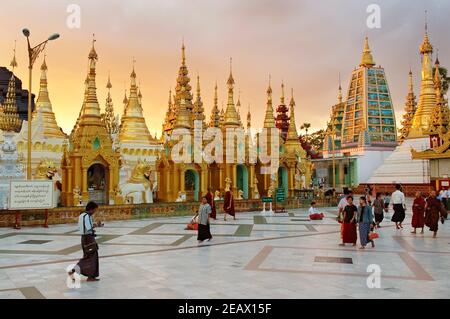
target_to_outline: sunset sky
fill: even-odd
[[[324,127],[329,116],[330,108],[337,100],[338,75],[340,71],[345,92],[352,71],[360,62],[364,36],[368,35],[375,62],[385,68],[398,120],[401,116],[407,91],[407,79],[409,68],[413,70],[417,95],[419,94],[420,58],[418,49],[424,34],[424,11],[428,10],[429,31],[432,44],[439,49],[439,58],[443,67],[449,64],[450,42],[448,37],[450,1],[408,0],[339,0],[115,0],[2,0],[0,12],[1,43],[0,48],[0,66],[9,66],[15,39],[17,43],[18,76],[27,84],[27,64],[26,41],[21,31],[25,26],[31,30],[31,42],[36,44],[54,32],[61,33],[61,38],[49,44],[47,50],[48,77],[50,96],[58,123],[66,133],[70,133],[82,104],[88,57],[93,32],[97,38],[96,47],[99,58],[97,73],[99,106],[104,107],[107,90],[105,89],[109,70],[111,74],[113,99],[116,113],[122,114],[124,89],[128,88],[133,56],[136,60],[136,73],[141,85],[144,113],[150,132],[161,134],[161,127],[167,107],[168,91],[175,86],[180,60],[180,47],[184,36],[186,47],[187,62],[194,91],[196,74],[200,75],[203,102],[208,120],[212,106],[214,84],[217,79],[219,89],[219,106],[226,105],[226,82],[229,71],[229,58],[233,57],[233,72],[236,83],[236,95],[241,90],[242,117],[250,103],[254,128],[262,126],[269,74],[271,74],[275,105],[279,102],[281,80],[285,82],[288,91],[293,87],[297,104],[296,113],[297,126],[305,122],[311,123],[313,130]],[[381,29],[370,29],[366,26],[367,6],[375,2],[381,6]],[[66,27],[67,7],[70,3],[81,6],[81,27],[72,29]],[[33,93],[38,93],[41,56],[34,67]]]

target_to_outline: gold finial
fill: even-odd
[[[373,58],[369,45],[368,37],[366,35],[364,43],[364,47],[360,65],[362,67],[371,67],[375,66],[375,62],[374,62]]]
[[[290,106],[295,106],[294,94],[294,90],[295,89],[291,88],[291,95]]]
[[[428,32],[428,19],[427,17],[428,13],[426,9],[425,12],[425,33],[423,42],[420,47],[420,53],[422,54],[431,53],[433,52],[433,48],[430,42]]]
[[[339,80],[338,95],[338,103],[341,104],[342,102],[343,97],[342,96],[342,91],[341,80],[340,71],[339,74]]]
[[[282,80],[281,89],[281,105],[284,105],[285,103],[285,95],[284,88],[285,88],[284,84],[284,80]]]
[[[182,65],[184,66],[186,61],[185,54],[185,47],[184,38],[183,36],[182,43]]]
[[[200,78],[198,74],[197,76],[197,87],[196,91],[197,93],[197,97],[199,98],[201,94],[200,85]]]
[[[133,57],[132,62],[132,71],[131,76],[132,78],[136,78],[135,67],[136,60],[135,57]]]
[[[268,96],[270,99],[271,100],[272,89],[271,86],[271,76],[269,73],[269,84],[268,88],[266,92],[267,92]]]
[[[229,77],[227,83],[230,89],[231,88],[232,88],[235,83],[233,78],[232,71],[232,59],[230,56],[230,70]]]
[[[108,73],[108,80],[106,88],[108,88],[109,90],[113,87],[112,86],[110,79],[110,70]]]
[[[127,92],[126,88],[124,91],[124,96],[123,103],[126,104],[128,103]]]
[[[43,62],[41,66],[41,70],[43,71],[47,71],[48,69],[46,63],[46,54],[44,54],[44,57]]]
[[[98,59],[98,56],[95,49],[95,43],[97,40],[95,38],[95,34],[94,32],[92,42],[92,46],[91,50],[89,54],[89,59]]]
[[[18,66],[16,59],[16,40],[14,41],[13,58],[10,64],[10,66],[12,67],[13,73],[15,68],[16,67]]]

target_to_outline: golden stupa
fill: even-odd
[[[119,142],[122,144],[142,144],[147,145],[156,143],[155,139],[152,137],[146,124],[140,99],[138,92],[138,88],[136,82],[136,74],[133,65],[133,70],[130,77],[131,83],[129,96],[121,119],[119,134]]]
[[[56,121],[55,115],[52,109],[52,104],[49,97],[47,75],[48,70],[45,57],[44,58],[41,68],[40,87],[38,97],[36,103],[36,107],[32,115],[32,122],[38,117],[42,117],[40,125],[43,129],[43,136],[46,138],[66,138],[66,136],[59,127]]]

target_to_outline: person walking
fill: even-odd
[[[440,219],[443,224],[444,222],[444,217],[442,213],[443,205],[441,201],[437,199],[436,191],[432,191],[426,202],[425,215],[425,224],[433,233],[433,238],[437,238],[438,225]]]
[[[348,243],[353,244],[353,246],[356,246],[357,238],[356,220],[357,214],[357,207],[353,203],[353,197],[349,195],[347,198],[347,204],[344,208],[343,212],[343,216],[341,230],[341,236],[342,242],[339,246],[344,246]]]
[[[91,201],[86,205],[85,211],[80,214],[78,224],[81,237],[81,244],[83,252],[83,258],[78,261],[77,266],[80,271],[80,274],[87,277],[87,281],[99,281],[99,266],[98,245],[95,239],[96,236],[95,231],[97,224],[93,222],[93,216],[98,209],[98,205],[95,202]],[[74,280],[75,269],[73,269],[67,274]]]
[[[397,190],[392,193],[391,202],[393,207],[394,213],[391,220],[393,223],[394,221],[396,225],[396,229],[401,229],[403,228],[402,223],[404,221],[405,217],[406,204],[405,197],[404,193],[401,190],[401,186],[400,184],[396,184],[396,189]]]
[[[207,201],[211,208],[212,212],[210,217],[215,220],[216,220],[216,208],[215,204],[214,195],[212,191],[212,188],[208,188],[208,193],[207,191],[206,197]]]
[[[378,228],[380,227],[380,223],[383,221],[384,217],[384,201],[381,193],[376,193],[376,197],[373,203],[373,210],[375,218],[376,227]]]
[[[353,194],[352,190],[345,189],[344,192],[344,197],[342,198],[341,199],[338,204],[338,217],[337,219],[338,221],[341,225],[341,230],[340,228],[341,234],[341,240],[343,237],[343,228],[344,210],[345,208],[348,204],[348,197],[351,196],[352,198]]]
[[[421,227],[421,234],[423,234],[424,233],[425,213],[426,202],[422,195],[420,191],[416,192],[415,197],[412,208],[412,214],[413,212],[412,220],[411,224],[414,229],[411,233],[416,234],[417,229]]]
[[[357,217],[360,239],[361,244],[360,249],[365,249],[368,242],[371,242],[372,247],[375,247],[374,241],[369,238],[369,234],[374,220],[373,216],[372,211],[369,205],[367,205],[367,201],[365,196],[360,197]]]
[[[202,202],[200,205],[198,212],[198,235],[197,239],[199,243],[200,243],[207,239],[208,239],[209,242],[212,238],[212,236],[210,230],[210,225],[209,218],[210,220],[210,215],[212,212],[211,206],[208,204],[206,196],[205,196],[203,197],[202,198]]]

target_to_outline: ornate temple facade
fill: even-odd
[[[266,165],[258,160],[256,145],[251,132],[251,114],[247,113],[247,126],[245,130],[238,111],[241,99],[235,104],[234,90],[235,82],[231,68],[227,83],[227,105],[225,111],[219,110],[216,83],[214,102],[209,123],[204,122],[206,118],[201,97],[199,77],[197,80],[196,98],[194,100],[186,63],[185,48],[183,44],[182,51],[182,60],[178,75],[173,101],[170,93],[168,108],[163,126],[163,136],[164,150],[157,162],[158,182],[158,200],[169,201],[198,200],[209,188],[223,194],[228,183],[236,199],[254,199],[266,195],[268,190],[277,187],[283,187],[287,196],[293,196],[295,189],[301,189],[301,182],[295,183],[296,179],[300,181],[302,174],[305,188],[309,185],[311,170],[304,151],[299,143],[295,123],[294,111],[295,101],[291,99],[291,119],[286,141],[281,138],[281,132],[276,128],[272,100],[272,91],[270,84],[267,93],[267,104],[264,128],[269,130],[265,147],[270,150],[271,128],[276,131],[276,137],[281,145],[280,150],[278,171],[273,174],[262,174],[260,169]],[[212,145],[216,148],[211,152],[215,155],[220,154],[219,158],[224,160],[215,160],[208,162],[195,160],[195,154],[203,153],[195,147],[206,149]],[[178,149],[180,138],[193,142],[194,146],[183,150]],[[205,136],[207,128],[215,128],[218,134],[214,136],[220,143],[211,142],[213,137]],[[181,162],[173,157],[174,153],[185,160]],[[231,130],[238,133],[230,136],[226,133]],[[243,158],[238,157],[243,149]],[[233,146],[227,148],[228,143]]]
[[[346,100],[342,101],[341,85],[339,88],[338,103],[332,107],[331,117],[326,129],[323,153],[323,159],[314,160],[316,171],[316,178],[323,181],[327,186],[349,187],[367,182],[371,172],[381,165],[384,160],[395,148],[397,144],[396,123],[393,105],[384,69],[376,64],[369,46],[368,38],[366,36],[360,66],[354,69],[351,76]]]

